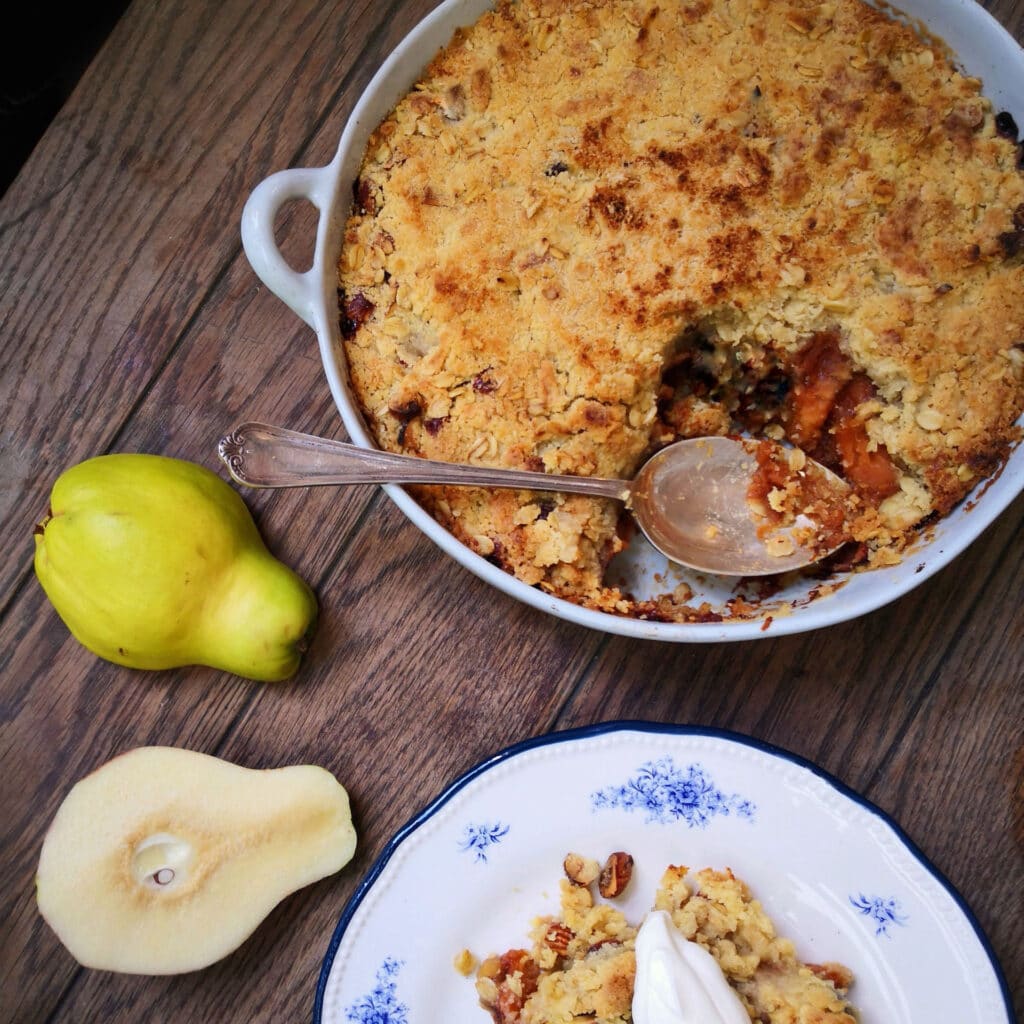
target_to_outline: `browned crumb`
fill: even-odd
[[[476,986],[481,1003],[498,1024],[541,1024],[581,1020],[596,1024],[629,1024],[636,968],[634,946],[638,928],[617,907],[598,901],[592,888],[566,879],[561,884],[561,909],[557,916],[538,918],[531,931],[531,946],[485,958],[478,972]],[[846,994],[853,980],[850,970],[839,963],[807,964],[800,961],[790,940],[780,937],[760,904],[730,870],[703,869],[691,876],[688,867],[673,865],[666,869],[655,897],[654,909],[667,911],[682,935],[709,950],[752,1019],[760,1024],[857,1024]]]
[[[1006,459],[1024,403],[1024,188],[1014,143],[1002,133],[977,80],[958,74],[944,50],[857,0],[739,0],[639,8],[630,0],[523,0],[502,3],[455,37],[371,137],[357,182],[339,265],[339,316],[354,394],[379,445],[441,460],[627,478],[650,452],[678,437],[738,432],[788,439],[850,480],[862,502],[853,532],[861,566],[897,560],[923,518],[946,512]],[[434,517],[470,548],[527,583],[599,611],[684,622],[729,614],[663,598],[641,603],[605,582],[606,565],[627,543],[616,502],[559,495],[425,487],[413,492]]]

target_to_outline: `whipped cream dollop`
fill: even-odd
[[[640,929],[635,942],[636,976],[632,1008],[633,1024],[750,1024],[750,1019],[736,992],[731,988],[713,956],[697,943],[687,940],[675,926],[666,911],[649,912]]]

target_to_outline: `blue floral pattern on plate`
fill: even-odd
[[[466,825],[460,847],[464,851],[474,851],[475,859],[479,862],[487,862],[487,849],[498,844],[508,834],[510,827],[500,821],[492,824],[483,823]]]
[[[889,929],[891,925],[905,926],[908,919],[906,915],[901,912],[899,901],[894,897],[886,898],[878,896],[867,896],[861,892],[856,896],[850,896],[849,900],[852,906],[875,923],[875,935],[890,937]]]
[[[594,809],[613,808],[644,812],[646,822],[665,823],[684,821],[691,827],[706,827],[713,817],[734,815],[752,821],[756,811],[755,803],[736,794],[730,795],[719,789],[701,764],[693,763],[679,768],[670,756],[655,761],[647,762],[624,784],[611,786],[593,793],[591,798]]]
[[[592,857],[628,831],[630,853],[647,869],[634,879],[631,898],[639,915],[653,897],[659,870],[681,856],[696,867],[731,868],[783,908],[791,931],[829,957],[847,951],[858,980],[855,1000],[864,1019],[913,1024],[919,1019],[1012,1024],[1016,1020],[999,969],[976,922],[957,895],[883,813],[809,763],[743,738],[699,729],[617,723],[533,739],[483,761],[457,780],[396,835],[344,911],[333,936],[317,990],[315,1024],[430,1024],[434,1021],[474,1022],[481,1013],[473,980],[451,966],[460,950],[490,951],[518,936],[525,940],[531,919],[554,900],[560,862],[572,845]],[[436,879],[456,879],[456,884],[429,884]]]
[[[408,1007],[398,1001],[396,977],[404,963],[390,956],[383,962],[376,975],[376,983],[372,991],[346,1009],[346,1019],[357,1024],[408,1024]]]

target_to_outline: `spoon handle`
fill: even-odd
[[[441,462],[360,447],[349,443],[312,436],[265,424],[245,423],[218,442],[218,454],[234,480],[245,486],[266,488],[373,483],[410,483],[479,486],[569,492],[625,500],[629,492],[628,481],[556,475],[534,472]]]

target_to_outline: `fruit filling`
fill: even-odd
[[[739,363],[722,358],[723,348],[692,332],[665,372],[659,395],[660,444],[711,433],[737,432],[772,435],[788,441],[847,480],[861,496],[876,505],[899,489],[899,474],[885,446],[871,441],[859,411],[876,398],[876,388],[869,377],[856,369],[842,347],[837,329],[814,333],[793,356],[775,355],[766,350]]]

